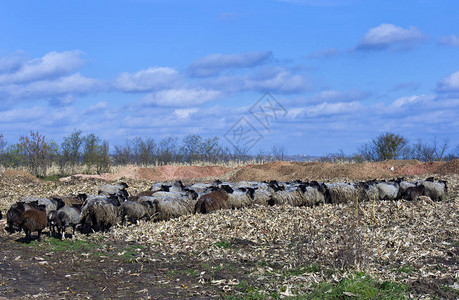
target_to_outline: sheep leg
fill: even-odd
[[[67,227],[63,226],[62,229],[62,238],[60,239],[64,240],[65,238],[65,228]]]
[[[41,241],[41,230],[39,230],[38,233],[38,239],[36,240]]]
[[[73,227],[72,240],[73,240],[75,235],[76,229],[76,225],[73,225]]]

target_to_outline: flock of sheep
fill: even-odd
[[[256,205],[272,206],[276,205],[311,206],[329,203],[339,203],[374,200],[396,200],[400,199],[413,200],[422,195],[427,196],[436,201],[443,200],[447,193],[446,181],[436,181],[432,178],[411,182],[400,179],[390,181],[370,181],[351,183],[320,183],[316,181],[308,182],[299,181],[289,182],[268,181],[264,182],[222,182],[218,180],[210,184],[201,183],[185,186],[180,180],[171,184],[163,183],[156,183],[147,191],[141,192],[136,195],[129,195],[126,182],[116,185],[104,185],[99,188],[98,195],[79,194],[75,197],[59,197],[45,198],[27,197],[12,205],[7,213],[7,229],[11,232],[24,230],[27,239],[31,240],[31,232],[37,232],[39,241],[42,230],[48,227],[50,234],[65,238],[66,229],[70,227],[73,229],[72,239],[78,225],[81,232],[105,231],[118,224],[135,223],[139,220],[161,221],[193,213],[208,213],[222,209],[234,209]]]

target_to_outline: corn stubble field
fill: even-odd
[[[23,171],[5,170],[0,177],[0,208],[4,216],[0,224],[0,298],[150,298],[154,299],[181,298],[273,299],[278,298],[317,299],[398,299],[412,298],[433,299],[457,299],[459,287],[459,173],[457,160],[447,163],[420,163],[416,161],[397,161],[361,164],[294,163],[276,162],[217,171],[195,167],[161,167],[155,169],[127,167],[124,172],[93,176],[76,176],[60,181],[41,181]],[[114,226],[107,232],[96,232],[88,235],[77,233],[74,239],[61,240],[55,237],[48,237],[45,231],[41,241],[26,241],[23,233],[8,234],[5,230],[5,215],[10,205],[26,196],[75,195],[79,193],[96,194],[100,186],[107,183],[127,182],[130,195],[147,190],[156,182],[184,179],[184,183],[211,182],[216,179],[234,182],[245,180],[318,180],[326,182],[350,182],[384,178],[391,179],[402,176],[411,181],[433,176],[436,180],[447,180],[448,194],[442,201],[433,201],[428,197],[422,196],[410,201],[403,200],[385,201],[351,201],[344,203],[297,207],[286,205],[262,206],[220,210],[207,214],[192,214],[165,221],[153,222],[141,221],[137,224]]]

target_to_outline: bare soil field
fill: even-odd
[[[77,234],[74,240],[62,240],[44,235],[41,241],[26,242],[23,233],[8,234],[4,229],[6,221],[0,219],[0,298],[13,299],[95,299],[118,298],[170,299],[174,298],[197,299],[221,298],[234,299],[294,298],[305,299],[358,299],[398,299],[411,296],[416,299],[459,299],[459,160],[449,162],[421,163],[417,161],[396,161],[360,164],[302,163],[275,162],[232,169],[220,167],[177,167],[165,166],[152,169],[129,166],[117,173],[96,176],[78,175],[58,181],[42,181],[25,172],[9,170],[0,175],[0,209],[4,217],[9,206],[25,196],[74,195],[81,192],[95,195],[99,186],[107,182],[128,182],[130,194],[149,189],[153,182],[180,180],[191,183],[217,179],[229,181],[256,180],[290,180],[353,181],[404,176],[409,179],[424,179],[431,176],[448,181],[449,193],[447,199],[441,202],[434,202],[425,196],[413,201],[382,201],[308,207],[275,206],[271,207],[253,207],[236,210],[222,210],[214,213],[190,215],[167,221],[155,222],[141,222],[136,225],[118,226],[105,233]],[[355,278],[363,283],[372,278],[371,284],[380,289],[371,297],[364,297],[365,291],[355,290],[348,286],[335,295],[334,287],[342,285],[347,278]]]

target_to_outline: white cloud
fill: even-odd
[[[451,35],[440,38],[440,39],[438,42],[439,46],[440,45],[450,46],[459,47],[459,37],[453,34]]]
[[[108,106],[109,107],[107,102],[99,102],[94,105],[90,106],[85,112],[87,114],[92,114],[99,113],[99,112],[107,110]]]
[[[205,77],[217,74],[221,71],[225,69],[254,67],[263,64],[272,59],[273,55],[271,51],[265,51],[263,52],[250,52],[239,54],[232,54],[228,55],[220,54],[212,54],[196,60],[189,66],[188,71],[189,75],[193,77]]]
[[[246,90],[257,91],[262,92],[267,91],[286,94],[293,93],[297,93],[311,88],[311,83],[307,79],[300,75],[294,74],[287,70],[279,68],[268,68],[252,76],[248,77],[244,79],[244,84],[243,89]]]
[[[103,88],[103,83],[98,80],[85,77],[77,73],[65,77],[61,77],[55,80],[46,80],[33,82],[25,85],[19,85],[17,84],[0,87],[0,93],[6,94],[6,97],[16,99],[30,99],[37,98],[56,97],[68,94],[78,94],[76,95],[86,94],[98,91]]]
[[[333,115],[345,115],[359,111],[363,108],[361,104],[356,101],[351,102],[345,102],[331,103],[325,102],[318,104],[310,106],[303,107],[296,107],[288,109],[288,113],[289,117],[296,120],[300,120],[305,121],[305,117],[310,118]]]
[[[214,100],[222,95],[220,91],[214,90],[208,90],[200,88],[195,88],[193,89],[176,89],[164,90],[149,94],[143,98],[140,102],[141,105],[152,105],[170,107],[183,107],[200,105]]]
[[[449,76],[439,82],[437,86],[437,91],[442,92],[459,92],[459,71],[458,71],[454,73],[453,73]]]
[[[81,66],[83,63],[81,56],[84,53],[80,51],[71,51],[57,52],[53,51],[48,53],[41,58],[39,58],[27,61],[19,65],[19,61],[11,61],[7,60],[3,63],[10,67],[14,66],[14,71],[0,74],[0,85],[23,83],[40,80],[52,79],[67,74]]]
[[[378,26],[370,29],[365,35],[357,47],[358,50],[373,50],[396,49],[403,49],[412,46],[416,42],[420,40],[423,36],[421,32],[415,27],[411,26],[407,29],[391,24],[382,24]]]
[[[4,111],[0,111],[0,123],[15,123],[30,122],[41,118],[46,115],[47,111],[46,107],[38,106],[32,106],[34,107],[12,109]]]
[[[193,114],[197,112],[199,110],[196,108],[188,108],[184,109],[175,109],[174,112],[176,116],[180,119],[187,119]]]
[[[139,71],[135,73],[127,73],[127,72],[120,74],[114,83],[115,88],[122,91],[127,92],[145,92],[168,88],[173,87],[180,78],[179,73],[174,69],[166,67],[152,67],[147,69]]]
[[[393,107],[400,108],[404,106],[411,106],[409,105],[425,102],[429,102],[433,101],[436,97],[433,95],[411,95],[413,96],[409,96],[401,97],[395,100],[391,105]]]
[[[345,92],[334,90],[326,90],[314,95],[307,100],[309,103],[328,102],[328,103],[333,102],[349,102],[354,101],[361,100],[368,97],[370,93],[358,90],[352,90]]]

